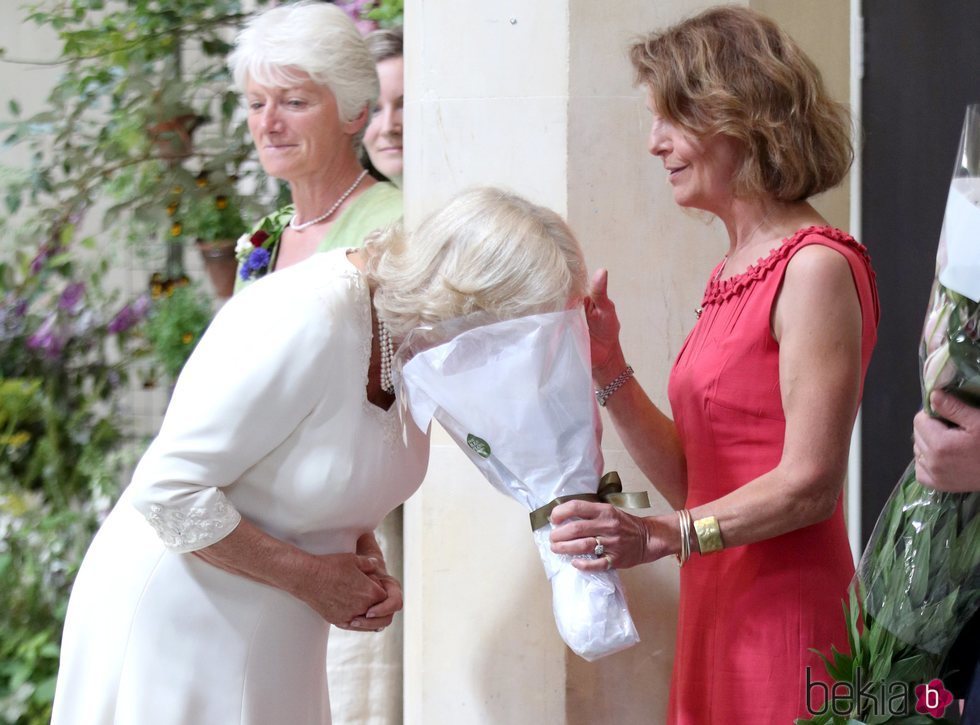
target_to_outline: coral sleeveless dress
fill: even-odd
[[[811,682],[827,678],[822,663],[809,649],[847,648],[841,604],[854,571],[843,518],[841,500],[831,517],[823,522],[767,540],[702,557],[693,556],[682,570],[677,643],[668,721],[677,725],[733,724],[786,725],[806,714],[808,694],[816,707],[824,703],[821,686],[807,687],[807,667]],[[704,295],[700,318],[688,336],[671,372],[668,392],[674,418],[687,458],[689,509],[713,501],[774,468],[780,460],[785,430],[778,370],[779,347],[770,330],[770,314],[791,257],[805,245],[821,244],[837,251],[849,262],[862,311],[862,384],[875,341],[879,311],[873,272],[866,249],[839,229],[812,226],[798,231],[742,275],[719,281],[716,267]]]

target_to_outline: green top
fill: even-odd
[[[316,252],[323,252],[342,247],[359,247],[370,233],[399,219],[402,215],[402,195],[400,190],[389,182],[378,182],[352,201],[330,227],[317,247]],[[293,205],[288,205],[263,218],[255,225],[255,229],[259,228],[264,222],[272,217],[276,217],[282,225],[287,224],[294,211]],[[237,271],[234,292],[238,292],[254,280],[242,280]],[[274,261],[278,253],[278,238],[274,248],[269,250]]]

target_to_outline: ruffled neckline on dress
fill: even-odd
[[[741,273],[725,279],[717,279],[718,266],[710,279],[702,300],[702,306],[731,298],[766,277],[782,260],[786,259],[802,240],[811,235],[817,234],[851,247],[870,262],[867,249],[847,233],[835,227],[824,225],[814,225],[797,230],[792,236],[786,238],[765,257],[760,259]]]

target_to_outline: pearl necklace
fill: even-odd
[[[379,320],[379,340],[381,363],[381,371],[380,376],[382,389],[387,393],[394,394],[394,384],[392,378],[393,344],[390,333],[385,322]]]
[[[353,192],[361,182],[367,174],[368,170],[362,170],[353,183],[337,200],[325,213],[311,220],[301,223],[297,223],[297,215],[294,213],[289,222],[289,227],[296,231],[301,231],[309,227],[328,219]]]

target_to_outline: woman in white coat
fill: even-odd
[[[138,466],[132,482],[96,536],[77,577],[66,620],[53,723],[135,725],[322,725],[331,721],[324,661],[329,623],[346,628],[378,630],[401,607],[401,590],[376,558],[356,555],[357,542],[420,484],[427,461],[427,435],[400,418],[390,377],[393,346],[413,327],[483,310],[504,317],[560,310],[582,299],[587,285],[583,256],[568,227],[552,212],[498,190],[484,189],[463,193],[408,236],[391,227],[362,250],[334,250],[252,283],[221,309],[180,376],[160,432]]]

